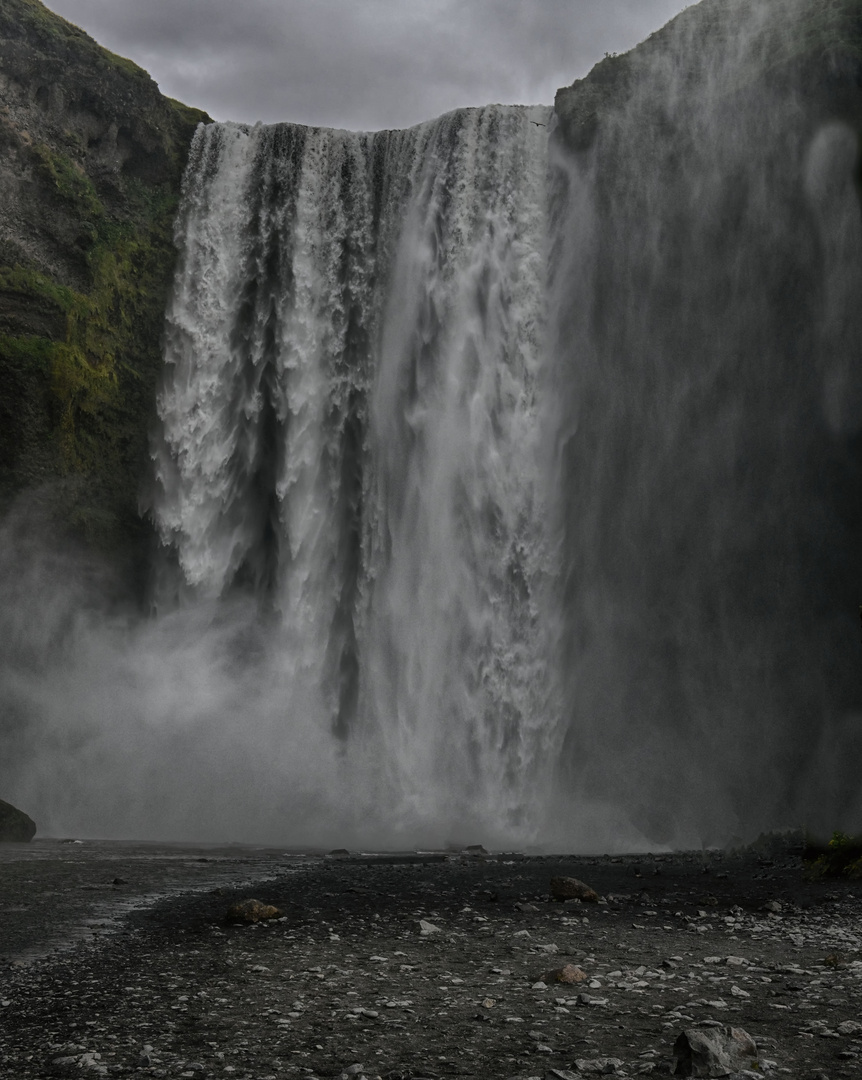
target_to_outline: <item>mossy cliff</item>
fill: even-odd
[[[195,127],[206,115],[163,96],[145,70],[108,51],[35,0],[5,0],[0,8],[0,510],[25,488],[40,488],[52,524],[114,554],[133,557],[145,543],[145,529],[137,511],[138,493],[147,458],[147,432],[153,414],[163,312],[174,261],[172,227],[187,150]]]

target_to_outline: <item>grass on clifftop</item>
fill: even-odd
[[[146,71],[132,61],[113,53],[99,45],[85,31],[51,11],[39,0],[4,0],[0,9],[0,37],[35,40],[50,52],[72,49],[80,56],[97,67],[108,68],[112,67],[129,77],[152,84],[152,79]]]

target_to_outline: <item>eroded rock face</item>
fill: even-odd
[[[5,151],[0,176],[5,206],[0,228],[2,263],[31,264],[74,287],[89,284],[85,259],[93,208],[81,187],[84,205],[78,207],[70,196],[76,179],[94,184],[98,198],[119,210],[129,212],[127,182],[132,179],[149,186],[177,188],[191,131],[204,114],[180,107],[163,97],[149,75],[135,64],[105,50],[82,31],[31,0],[9,0],[0,14],[0,137]]]
[[[147,433],[160,358],[160,337],[164,305],[175,258],[170,231],[192,130],[206,115],[163,97],[152,79],[135,64],[113,54],[35,0],[7,0],[0,9],[0,500],[62,478],[75,506],[55,505],[53,516],[61,526],[84,520],[99,522],[92,537],[103,549],[141,541],[136,495],[147,464]]]
[[[7,802],[0,800],[0,842],[30,842],[38,829],[35,822],[25,813]]]

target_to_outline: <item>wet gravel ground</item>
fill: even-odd
[[[174,852],[167,856],[108,858],[100,852],[0,860],[0,1078],[127,1074],[166,1077],[229,1077],[246,1080],[340,1076],[345,1071],[393,1080],[453,1077],[542,1079],[553,1070],[623,1076],[670,1074],[674,1040],[684,1028],[730,1024],[747,1029],[760,1046],[760,1071],[780,1077],[862,1078],[862,903],[857,886],[805,881],[802,860],[791,852],[768,856],[708,853],[612,858],[421,856],[298,858],[275,852]],[[57,930],[87,917],[80,893],[104,906],[123,887],[140,896],[111,927],[87,927],[96,937],[34,959]],[[251,896],[281,908],[282,919],[253,926],[228,926],[224,915],[232,901]],[[601,904],[549,901],[548,881],[559,874],[579,877],[603,895]],[[541,975],[568,962],[578,964],[591,978],[581,985],[549,985]],[[113,885],[120,864],[139,884]],[[161,891],[172,895],[143,903],[140,897]]]
[[[130,911],[151,906],[156,900],[176,894],[260,880],[308,860],[306,855],[265,847],[165,844],[106,841],[38,839],[29,844],[0,843],[0,966],[5,960],[37,958],[113,931]]]

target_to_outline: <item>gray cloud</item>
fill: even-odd
[[[240,5],[231,0],[49,0],[50,8],[80,26],[107,47],[136,61],[153,75],[164,93],[205,109],[217,119],[275,122],[279,120],[360,129],[409,126],[459,106],[492,103],[550,103],[557,88],[583,76],[605,53],[626,51],[688,5],[678,0],[247,0]]]

